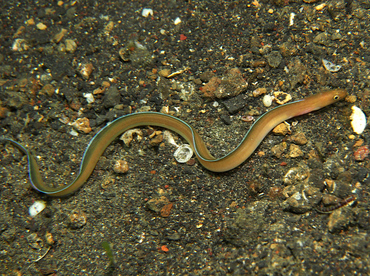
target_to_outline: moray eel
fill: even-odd
[[[173,116],[155,112],[143,112],[126,115],[114,120],[102,129],[92,138],[85,151],[80,165],[80,169],[78,174],[74,181],[62,187],[53,188],[45,185],[40,174],[38,165],[34,156],[24,147],[16,141],[6,138],[0,138],[0,142],[10,142],[26,154],[28,159],[28,168],[30,181],[32,185],[37,191],[53,196],[64,196],[73,193],[82,186],[89,177],[94,169],[100,157],[108,145],[119,135],[132,128],[151,125],[169,129],[177,133],[185,139],[191,146],[195,153],[198,160],[206,169],[216,172],[222,172],[230,170],[238,166],[246,160],[255,150],[269,132],[277,125],[285,120],[317,110],[343,99],[347,96],[347,92],[342,89],[335,89],[333,90],[325,91],[306,98],[279,106],[269,111],[257,119],[237,147],[228,154],[221,158],[214,158],[209,152],[199,134],[187,123]]]

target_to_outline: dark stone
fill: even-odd
[[[223,102],[223,103],[230,114],[234,114],[240,110],[240,109],[244,108],[246,104],[246,100],[247,96],[243,94],[241,94],[233,98],[227,100]]]

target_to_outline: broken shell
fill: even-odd
[[[139,129],[131,129],[127,131],[119,138],[126,144],[124,145],[129,146],[130,143],[133,139],[135,133],[137,138],[137,141],[141,142],[143,134],[141,130]]]
[[[142,16],[145,17],[152,16],[153,14],[153,10],[149,8],[143,8],[142,12]]]
[[[176,147],[179,147],[176,143],[174,138],[170,131],[165,130],[164,132],[163,130],[163,137],[167,142]]]
[[[342,66],[341,65],[337,65],[325,59],[322,59],[322,62],[324,67],[327,71],[334,72],[338,72],[341,68]]]
[[[177,25],[181,23],[181,19],[178,17],[174,20],[174,24]]]
[[[174,156],[177,161],[177,162],[181,163],[185,163],[189,161],[191,158],[193,154],[193,151],[189,144],[183,144],[175,151]]]
[[[28,45],[26,40],[24,39],[17,39],[13,42],[12,46],[12,50],[15,51],[21,52],[23,51],[27,51],[29,49],[29,45]]]
[[[94,97],[92,93],[84,93],[83,95],[86,99],[88,103],[92,103],[96,101],[95,100]]]
[[[353,130],[356,134],[361,134],[365,130],[367,122],[366,117],[366,116],[362,110],[356,106],[352,106],[352,114],[350,115],[351,123]]]
[[[274,99],[276,102],[277,103],[281,105],[286,103],[292,99],[292,96],[291,95],[284,92],[283,92],[277,91],[279,92],[274,92]]]

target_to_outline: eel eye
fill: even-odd
[[[333,99],[335,100],[339,100],[340,96],[339,98],[339,95],[335,95]]]

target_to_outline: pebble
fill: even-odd
[[[82,77],[86,80],[88,80],[90,76],[94,69],[94,67],[92,63],[80,63],[79,66],[79,72]]]
[[[126,173],[129,169],[128,162],[124,160],[116,160],[116,161],[113,167],[114,172],[119,173]]]
[[[366,144],[365,146],[362,146],[356,149],[354,153],[354,157],[356,161],[363,161],[364,159],[368,157],[369,153],[369,148]]]
[[[95,102],[95,99],[92,93],[84,93],[83,96],[84,97],[86,98],[87,103],[91,103]]]
[[[53,236],[50,232],[46,232],[45,237],[46,243],[50,246],[54,244],[55,242]]]
[[[306,138],[304,133],[300,132],[298,133],[297,133],[291,136],[290,140],[294,143],[299,145],[303,145],[307,144],[308,141],[307,138]]]
[[[279,51],[272,51],[272,52],[266,55],[265,56],[269,65],[273,68],[278,68],[281,63],[283,58]]]
[[[351,95],[347,96],[345,100],[350,103],[355,103],[357,101],[357,97],[354,95]]]
[[[66,51],[72,53],[74,53],[75,52],[77,48],[77,44],[74,40],[70,39],[66,39],[65,41]]]
[[[310,170],[308,166],[300,163],[300,166],[289,169],[287,173],[285,175],[283,179],[284,183],[288,185],[291,185],[304,180],[308,178],[310,174]]]
[[[60,32],[55,35],[54,34],[53,40],[55,43],[59,43],[68,32],[68,30],[63,28],[62,28]]]
[[[284,122],[282,123],[281,123],[275,127],[272,131],[275,135],[281,135],[285,136],[283,135],[289,134],[291,133],[290,126],[291,125],[289,125]]]
[[[248,86],[248,84],[244,79],[242,74],[238,68],[231,68],[225,72],[221,79],[217,77],[212,77],[206,85],[201,88],[204,97],[213,98],[219,98],[219,99],[223,98],[234,97],[245,91]]]
[[[74,121],[71,125],[76,129],[81,132],[86,133],[86,134],[92,131],[92,130],[89,123],[89,119],[86,117],[82,118],[78,118],[75,122]]]
[[[165,77],[166,78],[170,75],[171,71],[170,69],[163,69],[158,72],[158,73],[161,77]]]
[[[292,158],[302,157],[303,155],[303,153],[299,146],[294,144],[291,144],[290,147],[289,152],[289,156]]]
[[[287,148],[287,143],[285,142],[281,142],[283,143],[280,143],[272,147],[271,150],[272,153],[275,157],[280,158]]]
[[[362,110],[356,106],[352,106],[352,114],[350,115],[351,123],[353,130],[356,134],[362,134],[366,127],[367,121],[366,116]]]
[[[46,30],[47,28],[47,27],[44,23],[40,22],[35,26],[40,30]]]
[[[300,214],[306,213],[312,209],[312,207],[310,203],[304,194],[303,193],[305,192],[296,192],[286,200],[282,203],[282,206],[283,210],[288,211],[295,213]]]
[[[42,89],[40,90],[40,94],[44,95],[48,95],[49,97],[53,96],[53,95],[55,91],[55,87],[54,89],[53,85],[49,84],[45,84],[47,85],[44,85]]]
[[[270,95],[266,95],[262,98],[264,99],[262,100],[265,107],[270,107],[272,104],[273,97]]]
[[[164,196],[159,196],[161,197],[156,197],[151,199],[146,203],[146,207],[150,210],[156,213],[160,213],[161,209],[165,206],[171,203],[168,198]]]
[[[253,96],[253,97],[257,97],[259,96],[267,93],[267,89],[265,88],[258,88],[256,89],[252,92]]]
[[[161,217],[168,217],[170,215],[173,205],[173,203],[170,203],[165,205],[161,208],[160,213]]]
[[[73,229],[78,229],[83,227],[87,222],[87,218],[86,214],[82,211],[78,210],[74,210],[70,216],[69,217],[70,223],[69,221],[69,226]]]
[[[157,134],[159,135],[155,135],[150,141],[149,144],[152,146],[156,146],[160,144],[161,142],[162,144],[163,139],[163,135],[161,134]]]
[[[352,214],[351,207],[349,206],[345,206],[343,207],[335,210],[329,215],[328,224],[327,223],[329,232],[334,232],[336,233],[346,229],[349,226],[353,219]]]

